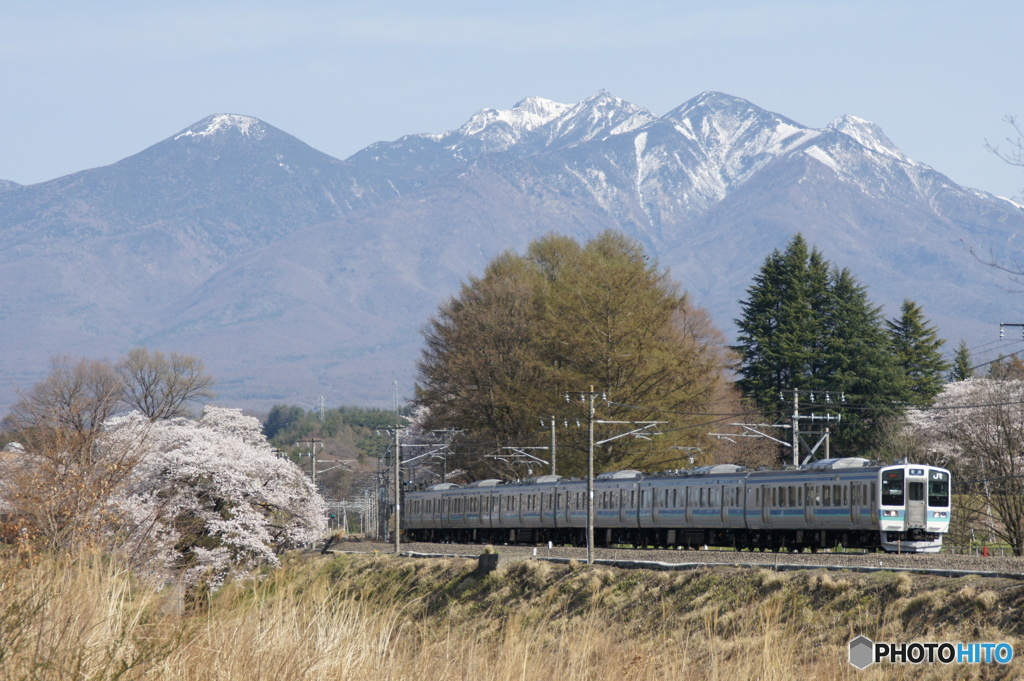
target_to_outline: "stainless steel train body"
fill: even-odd
[[[793,470],[750,470],[731,465],[709,466],[670,475],[646,476],[634,470],[598,475],[594,487],[595,543],[599,545],[624,544],[671,547],[722,546],[761,550],[816,549],[839,546],[910,552],[938,552],[950,521],[950,474],[945,469],[916,464],[879,465],[860,458],[822,460]],[[520,482],[482,481],[463,486],[447,483],[404,495],[402,528],[410,539],[420,541],[462,541],[500,543],[545,542],[584,544],[587,519],[585,480],[543,476]]]

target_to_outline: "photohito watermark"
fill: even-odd
[[[849,663],[859,669],[864,669],[875,663],[883,662],[920,664],[925,663],[958,664],[1007,664],[1012,661],[1014,654],[1012,645],[1005,642],[991,643],[915,642],[906,643],[874,642],[861,634],[849,642]]]

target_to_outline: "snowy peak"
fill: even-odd
[[[570,108],[547,125],[545,135],[549,145],[565,146],[594,139],[630,132],[656,120],[655,116],[645,109],[602,90]]]
[[[267,135],[267,128],[259,119],[248,116],[233,114],[214,114],[203,119],[175,136],[172,139],[218,137],[233,133],[259,141]]]
[[[505,112],[510,118],[522,120],[521,125],[526,129],[532,130],[545,124],[563,114],[570,106],[566,104],[556,102],[541,97],[533,96],[518,102],[509,112]]]
[[[871,122],[852,115],[845,115],[830,123],[829,128],[850,137],[863,147],[877,153],[893,157],[902,161],[910,161],[884,133],[879,126]]]
[[[485,153],[503,151],[515,145],[526,135],[552,120],[568,109],[569,105],[559,103],[539,97],[530,97],[521,101],[508,110],[484,109],[473,115],[464,125],[437,138],[443,142],[452,142],[447,146],[455,151],[468,144],[480,147],[472,150],[477,153]]]
[[[754,141],[767,150],[771,149],[776,153],[787,150],[818,133],[796,123],[789,119],[756,106],[747,100],[716,92],[706,92],[686,102],[664,116],[665,120],[675,123],[679,132],[695,141],[706,149],[742,149],[749,154],[749,144]]]

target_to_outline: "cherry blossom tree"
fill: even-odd
[[[121,512],[119,533],[140,564],[155,574],[181,574],[189,585],[202,582],[216,587],[231,570],[242,575],[262,565],[278,565],[277,554],[283,549],[315,541],[323,536],[326,526],[326,505],[307,477],[290,461],[277,457],[263,435],[260,421],[232,409],[206,407],[198,420],[179,418],[152,422],[138,411],[109,421],[104,446],[117,449],[133,442],[141,453],[130,483],[112,502]]]
[[[932,459],[952,469],[956,487],[954,515],[959,511],[963,519],[977,518],[986,534],[1010,545],[1017,555],[1024,555],[1024,381],[973,378],[946,385],[931,408],[908,413],[908,425]]]

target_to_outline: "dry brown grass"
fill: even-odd
[[[261,579],[230,584],[216,594],[183,595],[180,590],[143,585],[114,561],[94,556],[75,561],[41,560],[27,566],[11,560],[0,566],[0,679],[176,679],[260,680],[379,679],[502,681],[516,679],[578,681],[594,679],[714,681],[816,679],[962,678],[965,672],[992,678],[1019,673],[1017,664],[1010,669],[902,665],[856,671],[847,664],[847,642],[859,632],[878,640],[1015,640],[1019,633],[1021,588],[924,581],[910,577],[720,570],[712,572],[658,573],[556,565],[539,562],[514,563],[482,578],[473,574],[474,561],[410,560],[384,556],[294,557]]]

